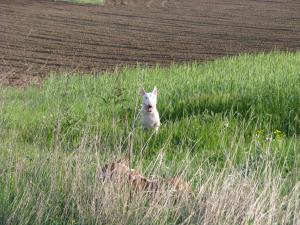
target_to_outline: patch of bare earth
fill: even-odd
[[[111,69],[117,66],[132,65],[139,63],[150,65],[158,64],[167,65],[173,62],[200,61],[211,60],[222,56],[235,55],[246,52],[254,52],[269,51],[274,49],[295,51],[299,49],[300,43],[300,2],[293,0],[271,0],[267,1],[257,0],[151,0],[106,0],[105,6],[95,5],[86,5],[47,0],[0,0],[0,82],[4,84],[23,85],[32,82],[39,82],[52,71],[62,70],[91,72]]]

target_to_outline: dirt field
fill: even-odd
[[[125,65],[134,65],[138,62],[150,65],[158,63],[166,65],[174,61],[178,62],[189,61],[204,61],[227,55],[236,55],[242,52],[249,52],[268,51],[275,49],[296,51],[300,45],[300,1],[296,0],[152,0],[108,0],[104,6],[86,5],[80,5],[48,0],[0,0],[0,69],[1,77],[0,82],[7,84],[22,85],[32,81],[39,81],[52,70],[62,70],[99,71]]]

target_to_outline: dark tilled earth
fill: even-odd
[[[158,63],[166,66],[172,62],[205,61],[224,56],[236,55],[246,52],[266,52],[274,49],[294,51],[298,50],[300,45],[300,1],[296,0],[133,0],[107,0],[105,5],[82,5],[50,0],[0,0],[0,84],[23,85],[33,82],[39,82],[52,71],[75,71],[92,72],[110,69],[127,65],[136,65],[138,61],[143,64],[153,65]]]

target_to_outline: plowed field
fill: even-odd
[[[150,65],[157,64],[167,65],[173,62],[198,61],[211,60],[218,57],[248,52],[270,51],[274,49],[296,51],[300,45],[300,1],[296,0],[152,0],[107,0],[105,5],[84,5],[48,0],[0,0],[0,68],[1,82],[5,84],[22,85],[32,81],[39,81],[51,71],[58,71],[62,70],[91,72],[112,69],[117,66],[134,65],[138,62]]]

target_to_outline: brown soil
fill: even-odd
[[[138,62],[150,65],[157,64],[167,65],[172,62],[197,61],[204,61],[228,55],[236,55],[243,52],[254,52],[269,51],[274,49],[296,51],[300,45],[300,1],[296,0],[152,0],[108,0],[104,6],[94,5],[82,5],[50,0],[0,0],[0,82],[6,84],[22,85],[34,81],[39,81],[51,71],[66,70],[91,72],[115,68],[117,66],[134,65]]]

